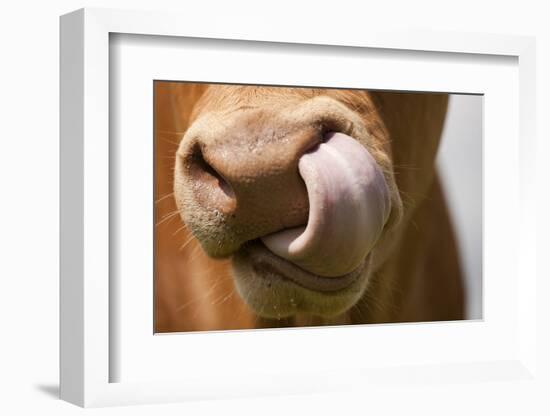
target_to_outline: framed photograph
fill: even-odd
[[[349,390],[361,392],[420,385],[495,382],[537,383],[534,235],[532,176],[534,163],[534,39],[524,37],[445,33],[356,31],[299,30],[244,22],[238,34],[229,22],[217,21],[208,26],[172,14],[84,8],[61,17],[61,398],[82,407]]]

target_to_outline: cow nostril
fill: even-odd
[[[236,203],[235,194],[233,189],[229,183],[225,179],[205,158],[201,148],[198,144],[194,148],[190,156],[189,173],[192,179],[199,187],[199,192],[204,193],[203,197],[211,200],[216,207],[225,212],[234,210]]]

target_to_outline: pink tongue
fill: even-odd
[[[389,215],[390,207],[389,194],[384,177],[377,163],[367,150],[353,138],[341,133],[332,133],[326,136],[327,141],[321,144],[313,151],[302,156],[299,162],[299,171],[307,187],[310,208],[307,226],[294,228],[271,234],[261,239],[267,248],[277,255],[292,262],[303,269],[322,276],[335,277],[350,273],[360,265],[375,244]]]

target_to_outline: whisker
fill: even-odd
[[[171,193],[165,195],[156,200],[155,202],[158,203],[163,200],[175,194],[173,193],[175,192],[171,192]]]
[[[200,300],[203,301],[208,297],[213,290],[214,288],[214,286],[210,288],[210,289],[205,295],[200,297]],[[226,275],[219,275],[221,276],[217,279],[219,280],[222,277],[224,277],[224,279],[222,279],[222,283],[228,276]],[[195,319],[199,310],[199,308],[197,308],[192,318]],[[217,280],[215,286],[219,284]]]
[[[217,286],[225,281],[229,277],[231,276],[227,275],[223,275],[223,274],[219,276],[218,277],[211,287],[202,295],[198,297],[196,297],[190,300],[179,306],[176,310],[176,312],[180,312],[187,307],[194,303],[203,301],[204,300],[210,295]]]
[[[230,294],[224,293],[224,294],[213,301],[211,303],[212,306],[218,306],[222,304],[232,297],[234,293],[234,290],[233,290],[228,293]],[[221,302],[220,300],[221,298]]]
[[[163,134],[170,134],[172,133],[165,132],[161,132],[157,131],[157,135],[158,139],[162,140],[163,141],[174,145],[175,146],[179,146],[179,142],[174,142],[164,137],[163,138]]]
[[[192,234],[183,244],[183,245],[179,247],[178,251],[183,251],[187,245],[189,245],[195,238]]]
[[[200,244],[196,244],[195,247],[193,247],[189,255],[189,259],[192,261],[193,261],[200,255],[205,253],[202,251],[202,247]]]
[[[166,130],[163,130],[157,129],[156,132],[162,134],[171,134],[184,135],[185,131]]]
[[[184,223],[183,226],[177,229],[172,235],[173,236],[174,236],[181,231],[187,228],[187,227]]]
[[[175,216],[179,214],[179,210],[176,210],[172,212],[168,214],[167,214],[158,222],[156,224],[157,227],[167,221],[174,218]]]

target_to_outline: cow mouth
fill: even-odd
[[[278,231],[261,238],[262,242],[271,252],[310,274],[341,281],[343,276],[354,275],[376,243],[387,221],[390,211],[390,202],[389,193],[383,173],[370,152],[353,138],[342,133],[330,133],[325,136],[325,141],[299,159],[299,172],[306,185],[309,201],[309,216],[307,225]]]
[[[246,256],[249,264],[256,277],[264,279],[268,285],[275,284],[280,280],[292,283],[302,288],[317,292],[333,292],[342,291],[353,285],[359,278],[364,270],[364,266],[368,259],[360,264],[357,268],[350,272],[343,275],[327,277],[310,272],[283,258],[276,255],[271,251],[259,240],[250,241],[245,246],[241,248],[241,256]]]
[[[309,200],[309,212],[307,224],[291,228],[286,228],[248,241],[233,255],[233,266],[237,287],[247,303],[262,316],[289,316],[297,312],[307,312],[322,316],[333,316],[346,310],[357,300],[368,281],[367,270],[371,252],[387,221],[390,209],[389,193],[382,171],[369,151],[355,139],[342,133],[328,133],[323,142],[302,156],[298,165],[299,172],[306,186]]]
[[[387,221],[390,209],[389,194],[382,171],[368,150],[353,138],[341,133],[330,133],[325,136],[325,140],[300,158],[298,168],[307,189],[309,204],[309,212],[307,225],[283,229],[248,242],[240,248],[233,258],[233,266],[237,285],[246,302],[262,316],[289,316],[297,312],[307,312],[322,316],[333,316],[346,310],[357,301],[368,280],[366,270],[369,263],[370,254]]]
[[[344,275],[327,277],[319,275],[303,269],[292,262],[278,256],[269,250],[260,239],[247,242],[232,257],[233,274],[237,291],[248,306],[260,316],[270,319],[280,319],[300,315],[332,319],[353,307],[363,294],[369,282],[369,272],[370,256],[355,270]]]

